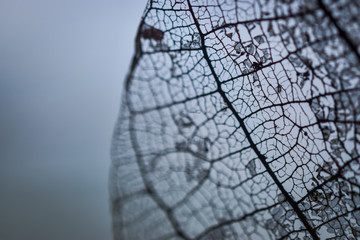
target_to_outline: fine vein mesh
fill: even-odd
[[[110,176],[114,239],[333,239],[356,239],[360,237],[360,64],[360,2],[351,0],[327,1],[274,1],[168,0],[150,1],[145,10],[136,39],[136,51],[126,82],[119,118],[115,129],[112,146],[112,164]]]

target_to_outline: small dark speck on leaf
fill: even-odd
[[[261,63],[253,62],[252,64],[252,68],[256,71],[260,69],[261,67],[262,69],[262,63],[260,62]]]
[[[163,38],[164,32],[160,30],[150,26],[146,25],[144,25],[144,26],[141,33],[142,38],[147,39],[152,39],[157,41],[161,41]]]

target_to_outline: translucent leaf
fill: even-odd
[[[112,144],[112,161],[110,181],[114,239],[349,239],[358,239],[360,226],[360,121],[360,9],[356,1],[230,1],[171,1],[149,1],[141,20],[135,41],[135,53],[126,79],[119,118],[115,128]]]

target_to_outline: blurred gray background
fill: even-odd
[[[145,0],[0,0],[0,179],[0,240],[83,239],[111,239],[111,221],[108,200],[108,172],[110,161],[109,151],[112,132],[118,113],[123,82],[133,53],[133,42],[140,19],[146,4]]]

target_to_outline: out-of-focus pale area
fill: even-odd
[[[0,173],[0,239],[5,240],[73,240],[112,239],[108,186],[108,173],[110,162],[110,145],[113,128],[118,114],[123,83],[133,52],[133,42],[140,19],[146,4],[145,0],[0,0]]]

